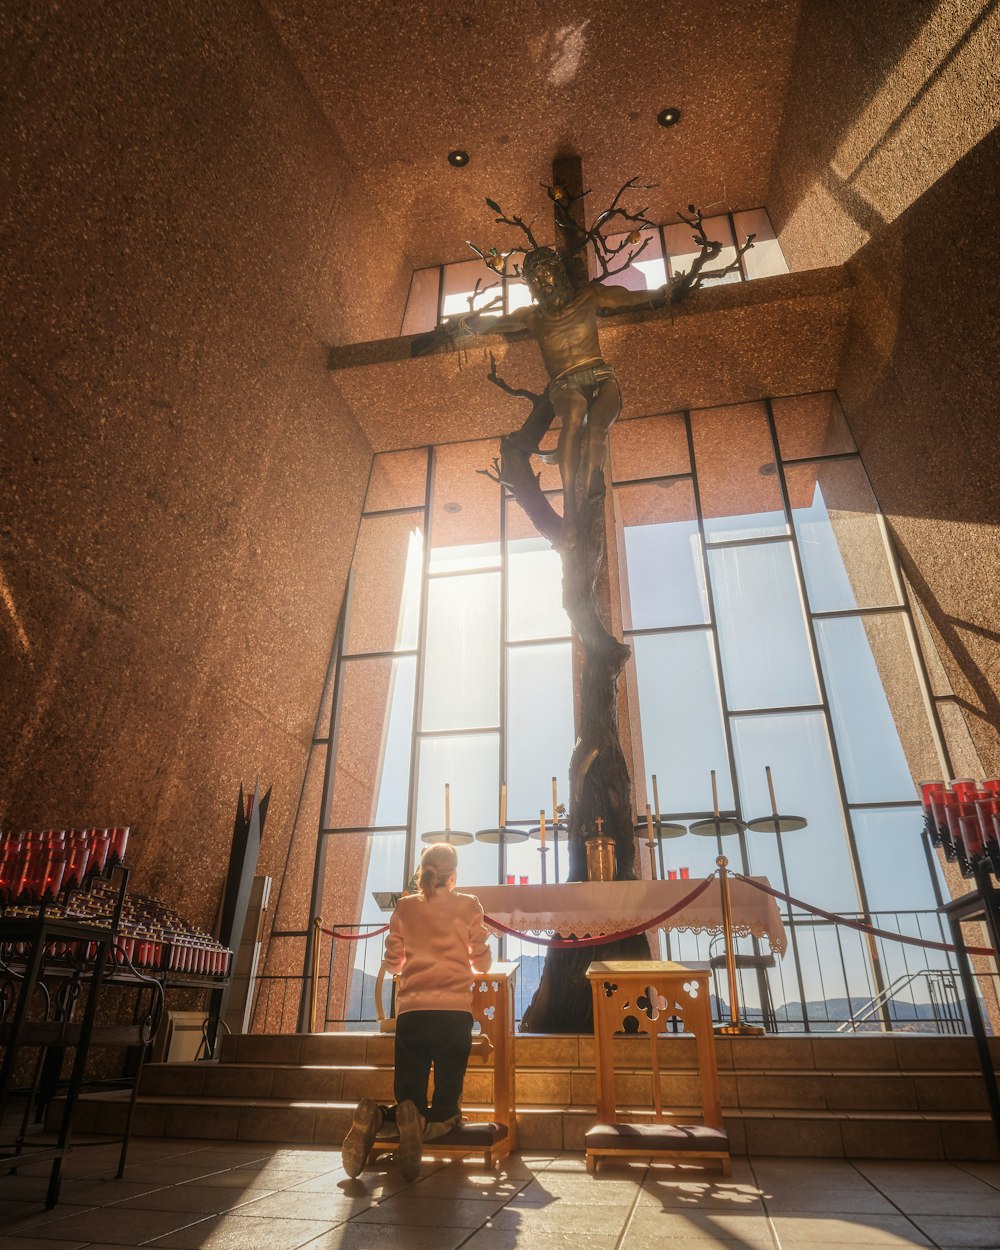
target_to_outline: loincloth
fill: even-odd
[[[602,359],[585,366],[570,371],[551,381],[548,388],[549,398],[554,401],[559,393],[575,392],[581,394],[588,402],[592,401],[598,389],[607,381],[617,381],[613,367]]]

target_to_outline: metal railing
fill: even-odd
[[[968,1033],[969,1024],[953,957],[946,952],[928,950],[869,935],[795,912],[781,915],[790,939],[786,956],[770,961],[766,942],[744,937],[736,939],[741,1013],[744,1019],[778,1033],[911,1032]],[[366,1030],[376,1027],[375,988],[384,948],[384,936],[358,942],[324,935],[315,946],[318,965],[313,1030]],[[256,988],[252,1027],[255,1032],[294,1031],[302,994],[310,995],[309,981],[292,974],[261,977]],[[728,1016],[727,985],[718,968],[719,935],[671,929],[657,934],[659,956],[714,971],[713,1013],[720,1023]],[[493,943],[496,956],[520,962],[515,995],[515,1019],[520,1021],[538,985],[546,949],[528,941],[507,937]],[[905,935],[941,941],[950,939],[937,912],[929,910],[850,915]],[[986,1023],[996,1018],[997,978],[992,973],[977,974]],[[323,928],[348,932],[371,932],[381,925],[326,921]],[[872,970],[875,960],[880,964],[882,992]]]
[[[968,1032],[966,1014],[956,976],[949,971],[934,969],[921,969],[911,973],[903,974],[861,1008],[852,1013],[851,1017],[837,1028],[837,1033],[855,1032],[879,1013],[900,994],[918,980],[924,980],[927,986],[928,998],[932,1011],[931,1019],[937,1032],[958,1034]]]

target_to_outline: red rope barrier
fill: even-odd
[[[547,947],[564,948],[585,947],[602,944],[637,936],[658,925],[680,911],[703,893],[716,878],[713,874],[701,882],[678,903],[642,924],[618,933],[587,938],[548,939],[521,932],[505,925],[488,915],[483,918],[489,926],[513,937]],[[350,933],[320,926],[320,931],[332,937],[355,941],[368,939],[386,932],[391,927],[387,924],[367,933]]]
[[[320,926],[320,932],[332,937],[352,941],[366,940],[386,932],[390,927],[388,923],[383,926],[367,933],[351,933],[335,929],[330,929]]]
[[[908,936],[878,928],[866,922],[849,919],[813,906],[753,879],[733,872],[733,878],[744,882],[774,897],[785,901],[791,905],[841,925],[872,935],[907,944],[954,954],[957,948],[952,944]],[[996,956],[995,952],[990,947],[975,947],[963,946],[964,951],[968,954],[983,956]]]

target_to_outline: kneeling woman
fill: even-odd
[[[419,878],[420,894],[401,897],[394,911],[385,948],[385,968],[399,974],[395,1039],[394,1107],[381,1107],[369,1098],[359,1102],[342,1148],[344,1168],[351,1178],[360,1175],[382,1122],[395,1119],[400,1135],[398,1158],[404,1180],[414,1180],[419,1173],[422,1142],[442,1136],[461,1121],[459,1102],[471,1048],[472,1030],[472,983],[475,973],[487,972],[491,964],[482,907],[475,897],[456,892],[457,858],[454,846],[439,842],[423,850]],[[428,1085],[432,1066],[434,1078],[433,1097],[428,1104]]]

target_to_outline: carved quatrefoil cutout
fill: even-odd
[[[692,981],[684,983],[683,988],[690,998],[697,998],[699,993],[699,983],[696,981]]]
[[[617,984],[604,981],[603,986],[605,997],[611,998],[618,989],[619,988]]]

